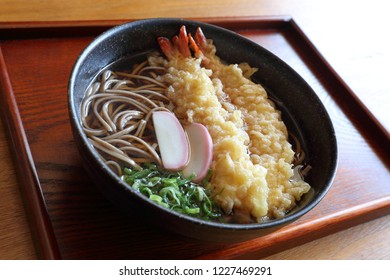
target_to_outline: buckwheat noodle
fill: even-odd
[[[81,106],[81,120],[83,128],[90,142],[108,166],[119,175],[122,175],[122,167],[119,163],[138,169],[143,162],[154,162],[161,165],[157,142],[154,135],[151,119],[152,112],[160,110],[172,111],[173,105],[165,95],[166,85],[160,82],[156,78],[160,72],[165,70],[161,67],[149,66],[147,61],[134,66],[132,73],[119,72],[106,70],[102,73],[100,79],[92,84],[87,90]]]

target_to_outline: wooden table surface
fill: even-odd
[[[390,129],[390,85],[388,79],[390,60],[390,43],[388,38],[387,5],[385,1],[373,0],[369,1],[301,0],[286,1],[280,0],[267,1],[261,0],[225,0],[191,1],[187,0],[177,1],[172,0],[158,1],[154,0],[144,1],[136,0],[130,1],[120,0],[112,1],[70,0],[66,1],[50,0],[33,0],[29,1],[19,0],[0,0],[0,22],[78,21],[83,20],[119,20],[155,17],[181,17],[185,18],[263,16],[284,15],[292,16],[331,65],[375,117],[383,130],[389,133]],[[390,216],[385,216],[267,257],[269,259],[390,259]],[[0,121],[0,259],[37,259],[37,255],[33,235],[19,190],[17,176],[11,155],[10,140],[5,130],[5,124]],[[390,182],[382,182],[390,188]]]

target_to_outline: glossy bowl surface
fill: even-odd
[[[337,165],[337,146],[335,134],[331,121],[326,110],[314,91],[293,69],[269,51],[255,43],[231,31],[210,24],[180,19],[161,18],[143,20],[127,23],[110,29],[91,42],[81,54],[75,64],[70,78],[68,94],[70,119],[75,140],[83,160],[86,169],[93,181],[113,203],[124,211],[130,213],[137,212],[144,216],[147,223],[159,225],[191,238],[213,241],[236,242],[265,235],[298,219],[316,206],[329,190],[334,177]],[[229,63],[248,62],[251,66],[259,69],[252,78],[263,85],[271,96],[283,102],[284,106],[280,108],[283,119],[289,130],[299,137],[306,151],[308,161],[312,168],[309,175],[306,179],[312,187],[312,191],[305,195],[297,207],[283,218],[257,224],[230,224],[206,221],[180,214],[157,205],[128,186],[104,164],[87,140],[80,123],[80,106],[86,89],[101,71],[108,67],[121,68],[136,55],[154,49],[158,49],[156,37],[163,36],[170,38],[177,34],[182,25],[186,26],[188,32],[194,33],[196,27],[201,27],[207,38],[211,38],[216,46],[218,56]]]

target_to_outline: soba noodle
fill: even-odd
[[[117,72],[108,70],[103,72],[100,79],[89,87],[81,106],[81,119],[84,131],[89,139],[90,143],[98,150],[101,157],[110,168],[121,177],[123,168],[121,164],[137,169],[141,169],[141,164],[145,162],[154,162],[161,165],[161,160],[157,148],[157,144],[150,120],[152,112],[159,110],[171,111],[173,106],[169,99],[165,96],[166,86],[156,79],[158,72],[165,69],[161,67],[149,66],[146,60],[142,64],[136,65],[131,73]]]

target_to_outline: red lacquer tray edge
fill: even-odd
[[[7,128],[10,134],[15,156],[16,168],[20,174],[22,170],[24,175],[18,177],[30,216],[33,229],[42,258],[47,259],[61,259],[61,255],[47,210],[35,166],[26,137],[16,102],[5,62],[0,48],[0,79],[1,105]],[[354,103],[361,114],[367,116],[371,125],[363,125],[369,128],[378,136],[379,143],[389,143],[389,134],[329,64],[291,17],[286,16],[264,17],[200,18],[194,20],[207,22],[227,28],[231,27],[238,28],[249,28],[254,26],[264,28],[287,29],[304,42],[307,49],[316,59],[316,64],[322,64],[322,68],[327,70],[327,75],[331,77],[346,94],[345,98]],[[18,39],[28,39],[57,36],[58,37],[90,35],[97,35],[109,28],[133,20],[113,20],[109,21],[45,22],[24,22],[0,23],[0,36],[1,40]],[[390,213],[390,197],[386,197],[363,207],[359,207],[358,211],[349,211],[341,212],[323,219],[316,220],[302,236],[308,239],[299,238],[299,242],[286,246],[292,247],[369,220]],[[252,253],[262,249],[266,252],[275,253],[275,249],[270,249],[270,244],[257,244],[256,240],[245,243],[247,245],[238,244],[220,252],[211,253],[201,258],[233,258]],[[329,225],[336,224],[340,221],[345,221],[342,227],[334,227],[319,234],[311,234],[317,229]],[[286,240],[293,241],[299,237],[295,234]],[[302,225],[307,225],[310,221]],[[288,249],[284,245],[283,249]]]
[[[8,74],[6,64],[0,47],[0,97],[3,116],[9,133],[13,149],[16,168],[18,175],[19,184],[32,229],[33,238],[35,239],[38,247],[38,253],[41,258],[46,259],[61,259],[61,255],[47,210],[39,180],[29,146],[15,98],[10,79]]]
[[[337,212],[296,225],[285,228],[276,233],[274,233],[267,238],[267,236],[238,244],[236,244],[218,251],[202,255],[197,259],[243,259],[262,258],[279,252],[288,249],[301,245],[325,236],[374,219],[386,215],[390,214],[390,196],[386,196],[354,207],[349,208],[343,211]],[[275,245],[275,240],[284,240],[284,241]]]

